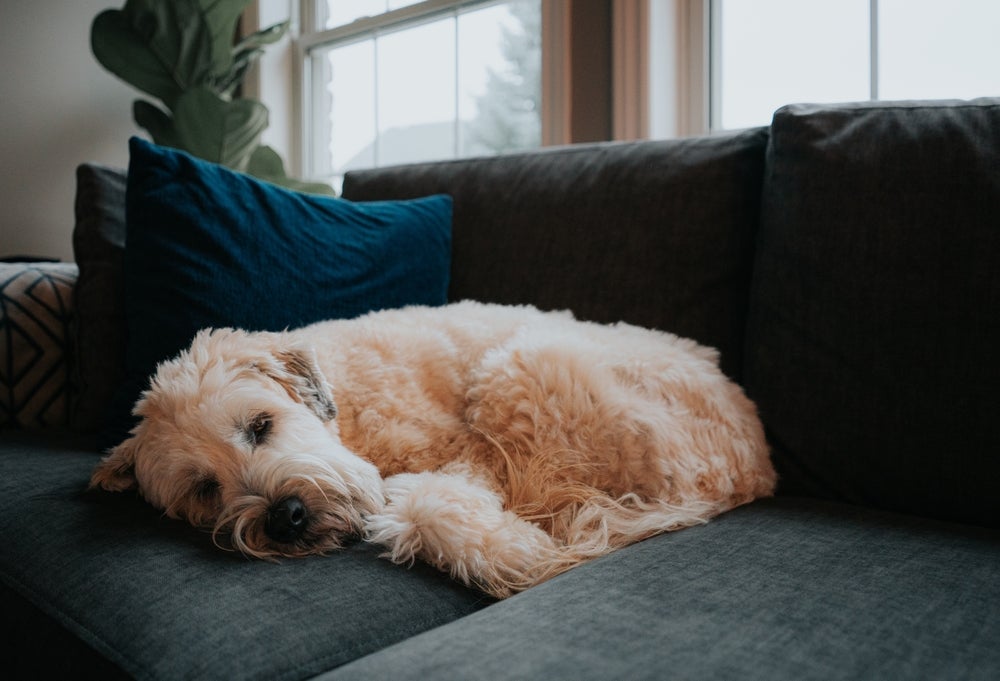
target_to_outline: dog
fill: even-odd
[[[111,491],[135,490],[166,515],[210,531],[247,556],[267,559],[327,553],[358,537],[385,547],[385,557],[407,565],[419,559],[496,598],[505,598],[586,561],[658,533],[702,523],[726,510],[773,493],[776,477],[755,405],[719,370],[716,351],[675,335],[625,324],[605,325],[577,320],[569,313],[464,301],[439,307],[413,307],[375,312],[350,320],[325,321],[291,331],[250,333],[232,329],[202,330],[178,357],[161,363],[133,411],[140,419],[129,438],[109,452],[93,472],[90,487]]]

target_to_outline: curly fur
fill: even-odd
[[[609,326],[577,321],[567,313],[544,313],[532,308],[463,302],[438,308],[415,307],[373,313],[354,320],[325,322],[282,333],[248,333],[232,329],[204,330],[179,357],[161,364],[134,412],[142,419],[128,440],[112,450],[94,472],[91,485],[114,491],[134,488],[166,514],[211,530],[247,555],[264,558],[321,553],[338,548],[346,536],[358,534],[385,547],[387,557],[400,564],[423,560],[497,597],[506,597],[587,560],[657,533],[701,523],[728,509],[774,492],[775,474],[754,405],[718,370],[716,351],[670,334],[622,324]],[[293,496],[303,503],[308,518],[302,535],[282,542],[267,536],[267,515],[279,500]]]

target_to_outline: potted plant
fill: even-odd
[[[160,105],[141,98],[133,102],[133,116],[137,124],[146,130],[157,144],[182,149],[202,159],[215,162],[289,188],[316,193],[333,194],[330,185],[303,182],[287,176],[280,155],[259,141],[268,124],[268,109],[259,101],[239,95],[239,88],[250,66],[263,54],[265,46],[278,41],[288,30],[287,20],[239,39],[235,39],[239,17],[251,0],[126,0],[124,8],[105,10],[96,16],[91,27],[91,47],[96,58],[106,70],[159,101]]]

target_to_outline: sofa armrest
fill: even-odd
[[[71,391],[70,370],[72,359],[71,325],[73,313],[73,290],[79,273],[75,263],[0,262],[0,428],[34,428],[65,427],[69,425],[69,407]]]

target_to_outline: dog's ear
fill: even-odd
[[[118,492],[134,489],[137,485],[135,474],[135,446],[134,439],[130,438],[110,451],[108,455],[99,463],[92,475],[89,486],[91,489],[100,488],[107,491]]]
[[[304,349],[287,349],[276,352],[275,356],[281,366],[280,370],[269,374],[284,387],[291,397],[309,407],[322,421],[328,421],[337,417],[337,410],[330,387],[319,368],[313,351]]]

